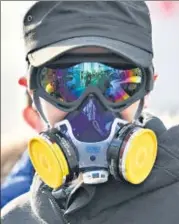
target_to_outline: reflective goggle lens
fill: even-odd
[[[141,85],[143,80],[142,72],[141,68],[123,69],[111,67],[101,63],[93,62],[85,62],[72,66],[68,68],[51,68],[45,67],[41,70],[40,75],[40,83],[43,89],[50,95],[56,98],[56,100],[63,102],[73,102],[77,100],[86,90],[90,86],[94,86],[99,88],[104,97],[111,102],[115,103],[120,102],[126,100],[131,97],[140,90]]]

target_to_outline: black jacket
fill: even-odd
[[[64,223],[77,224],[110,224],[108,223],[117,224],[179,224],[179,124],[165,132],[159,137],[158,154],[154,169],[148,179],[142,184],[135,186],[122,181],[117,182],[112,177],[107,183],[95,186],[89,186],[83,185],[70,193],[69,196],[65,196],[64,192],[62,191],[60,198],[56,201],[51,193],[51,191],[48,187],[44,185],[37,175],[35,177],[30,192],[21,196],[13,201],[2,210],[2,224],[35,224],[39,223],[50,224],[60,224]]]

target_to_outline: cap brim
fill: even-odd
[[[96,46],[106,48],[120,56],[124,57],[130,60],[134,63],[139,65],[143,67],[149,67],[152,61],[152,54],[144,50],[126,43],[112,39],[101,37],[75,37],[77,38],[73,38],[62,41],[60,41],[45,47],[33,52],[28,55],[28,58],[31,64],[35,67],[36,67],[40,66],[62,54],[76,48],[83,47],[92,46]]]

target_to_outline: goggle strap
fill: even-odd
[[[144,96],[140,101],[136,112],[132,123],[138,120],[141,115],[144,105]]]
[[[41,117],[46,124],[48,129],[50,129],[51,126],[45,116],[43,112],[39,98],[39,97],[36,93],[36,91],[34,91],[33,96],[33,100],[36,107]]]

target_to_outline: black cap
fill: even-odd
[[[24,17],[24,34],[27,58],[33,66],[39,66],[68,51],[77,48],[85,46],[97,46],[106,48],[119,55],[129,59],[143,67],[149,67],[152,63],[153,54],[152,43],[152,35],[150,15],[148,8],[145,2],[139,1],[134,2],[132,1],[75,1],[40,1],[33,5]]]

